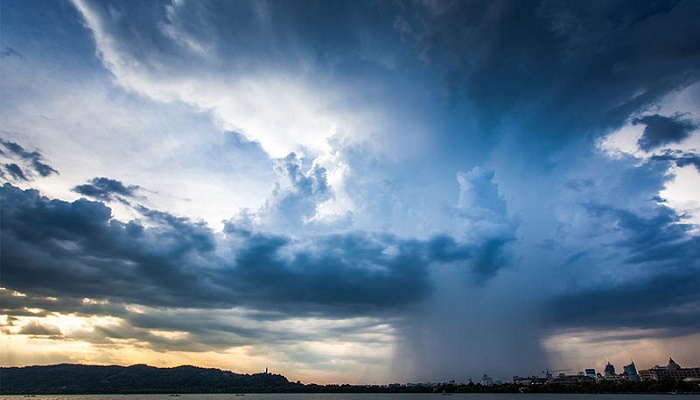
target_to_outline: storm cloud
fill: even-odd
[[[219,238],[205,225],[162,212],[141,208],[145,224],[135,220],[124,223],[112,218],[111,210],[102,203],[81,199],[71,203],[48,199],[35,190],[21,190],[9,184],[2,187],[4,203],[3,272],[5,284],[15,290],[45,296],[105,299],[152,306],[218,308],[238,305],[293,314],[320,312],[335,316],[359,315],[405,308],[425,298],[432,290],[428,275],[429,266],[445,261],[464,262],[475,256],[479,259],[474,272],[492,275],[498,266],[488,261],[500,244],[491,240],[480,246],[462,244],[450,238],[437,238],[427,241],[405,240],[389,234],[352,233],[324,235],[303,239],[252,231],[229,224],[224,231],[225,239]]]
[[[651,355],[675,347],[689,357],[700,354],[689,343],[698,335],[698,195],[700,96],[700,2],[684,0],[555,2],[547,1],[246,2],[157,0],[137,2],[74,0],[40,5],[15,1],[3,5],[2,96],[0,158],[2,209],[2,333],[28,346],[6,346],[8,354],[24,354],[18,365],[43,356],[46,342],[56,352],[47,361],[80,362],[66,343],[86,344],[95,363],[186,362],[253,372],[273,359],[290,378],[329,382],[376,383],[477,378],[487,373],[497,379],[540,373],[573,346],[571,331],[587,339],[576,356],[582,365],[603,362],[611,348],[622,349],[612,362],[628,362],[629,345],[653,342]],[[638,365],[659,363],[647,354],[633,356]]]
[[[14,163],[10,164],[5,164],[5,168],[8,173],[16,180],[23,181],[27,181],[28,179],[24,173],[21,167]]]
[[[657,114],[638,118],[633,121],[634,124],[643,124],[645,127],[643,134],[638,141],[638,145],[642,150],[649,151],[671,143],[678,143],[689,137],[692,131],[696,130],[699,127],[691,121],[684,119],[680,116],[665,117]]]
[[[7,171],[12,175],[15,180],[26,181],[30,180],[33,176],[25,174],[25,171],[30,171],[37,174],[42,177],[47,177],[53,174],[58,174],[58,171],[49,165],[43,162],[43,155],[38,151],[27,151],[24,147],[17,143],[12,141],[0,139],[0,143],[8,150],[8,153],[0,153],[2,155],[19,161],[22,165],[22,167],[16,163],[11,163],[5,165]]]
[[[699,312],[695,306],[700,300],[697,289],[700,277],[700,237],[688,234],[694,227],[684,222],[676,213],[664,206],[660,206],[656,215],[642,216],[632,212],[599,205],[590,205],[588,209],[592,218],[600,218],[620,230],[621,236],[615,243],[610,243],[618,252],[624,267],[631,276],[626,280],[606,282],[595,287],[560,295],[552,304],[552,322],[560,326],[597,328],[601,329],[622,327],[652,329],[664,329],[666,334],[683,335],[697,330]]]
[[[137,190],[141,188],[136,185],[132,185],[126,186],[120,181],[103,177],[96,177],[89,181],[89,183],[76,186],[72,189],[77,193],[100,200],[109,201],[114,199],[115,195],[126,197],[134,197]]]
[[[700,59],[700,31],[691,21],[700,10],[695,2],[669,0],[657,2],[605,1],[559,3],[542,1],[496,2],[414,2],[399,12],[397,28],[423,62],[442,71],[444,81],[455,104],[474,110],[480,130],[489,132],[494,140],[498,131],[516,123],[518,135],[528,138],[536,136],[537,140],[522,140],[522,145],[539,154],[554,152],[564,143],[583,135],[601,135],[606,129],[618,127],[633,113],[650,105],[669,92],[696,82],[699,76],[694,66]],[[650,127],[653,136],[659,130]]]
[[[651,160],[656,161],[669,162],[674,162],[677,166],[681,168],[687,166],[695,166],[696,170],[700,172],[700,155],[692,152],[684,152],[680,150],[672,150],[668,149],[660,154],[656,154],[651,157]]]

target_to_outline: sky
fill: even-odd
[[[602,369],[608,360],[619,368],[633,360],[640,370],[673,358],[683,367],[700,366],[700,24],[700,1],[530,1],[425,1],[0,0],[0,225],[0,352],[3,366],[67,363],[172,366],[185,364],[251,373],[269,370],[306,383],[375,383],[479,380],[484,373],[501,380],[553,370]]]

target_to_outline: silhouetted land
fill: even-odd
[[[0,394],[97,394],[176,393],[383,393],[417,393],[434,392],[461,393],[517,393],[522,390],[533,393],[700,393],[698,383],[670,381],[619,382],[603,382],[594,384],[521,386],[512,384],[504,384],[487,387],[479,384],[449,385],[435,387],[403,386],[327,385],[305,384],[290,382],[283,375],[262,373],[256,374],[239,374],[218,369],[183,366],[172,368],[159,368],[143,365],[125,366],[98,366],[62,364],[49,366],[11,367],[0,368]]]
[[[53,394],[64,393],[68,394],[123,393],[154,393],[237,392],[241,391],[254,392],[262,392],[287,391],[296,384],[290,383],[284,376],[275,374],[238,374],[217,369],[186,366],[171,368],[159,368],[142,365],[135,365],[127,367],[117,366],[97,366],[66,364],[59,365],[0,368],[0,394]]]

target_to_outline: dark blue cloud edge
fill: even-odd
[[[642,135],[638,141],[638,146],[645,151],[650,151],[668,144],[679,143],[689,137],[692,132],[699,127],[691,120],[682,118],[682,115],[676,115],[669,117],[653,114],[632,120],[634,125],[643,124],[645,128]]]
[[[73,191],[82,195],[101,200],[110,201],[121,196],[131,198],[135,197],[140,187],[136,185],[124,185],[121,181],[103,177],[97,177],[92,179],[86,184],[78,185],[73,188]]]
[[[591,217],[604,219],[618,230],[622,239],[610,245],[624,254],[622,268],[637,269],[636,277],[600,283],[593,287],[563,294],[552,300],[549,315],[549,321],[553,326],[584,327],[590,329],[631,328],[660,329],[659,335],[681,335],[700,331],[700,244],[700,236],[690,234],[693,226],[683,222],[683,218],[667,207],[660,206],[656,214],[644,217],[629,211],[598,204],[589,204],[587,208]]]
[[[658,154],[654,155],[650,158],[652,161],[667,162],[671,162],[675,163],[678,167],[682,168],[691,165],[695,167],[698,172],[700,172],[700,155],[692,152],[684,152],[680,150],[665,149],[662,154]]]
[[[462,262],[478,257],[473,274],[492,276],[504,265],[485,265],[500,259],[498,255],[510,239],[492,240],[482,246],[461,244],[449,236],[439,236],[425,241],[401,239],[393,235],[358,232],[315,236],[312,240],[302,241],[286,236],[248,230],[231,223],[227,224],[223,235],[216,235],[204,224],[162,212],[139,207],[145,221],[134,220],[125,223],[111,217],[111,209],[103,203],[81,199],[71,203],[44,197],[36,190],[22,190],[8,183],[1,188],[3,207],[2,269],[4,287],[20,292],[60,298],[91,298],[158,307],[191,308],[224,308],[236,306],[294,314],[320,313],[335,316],[366,314],[402,309],[425,298],[431,291],[429,268],[433,263]]]
[[[458,109],[470,112],[477,121],[485,143],[495,144],[504,124],[516,124],[521,135],[538,135],[531,151],[556,151],[564,141],[590,135],[597,137],[628,122],[629,117],[657,103],[668,94],[698,82],[700,72],[696,67],[700,59],[700,31],[695,20],[700,10],[699,2],[670,0],[652,1],[635,0],[575,2],[527,1],[505,2],[314,2],[305,7],[285,2],[269,2],[265,6],[266,35],[258,35],[260,11],[254,3],[235,3],[208,0],[184,4],[171,14],[164,0],[127,5],[92,1],[89,8],[99,17],[118,52],[143,66],[139,71],[178,76],[179,70],[194,71],[203,67],[211,73],[257,70],[279,65],[293,75],[308,73],[310,66],[316,80],[331,76],[357,84],[386,82],[387,77],[417,71],[442,80],[443,91]],[[648,127],[649,146],[678,139],[688,129],[680,119],[649,116],[638,119]],[[207,43],[216,62],[193,55],[189,49],[168,35],[162,26],[169,26],[198,43]]]
[[[513,237],[492,238],[477,245],[462,244],[446,234],[426,240],[407,240],[391,235],[359,232],[319,235],[308,241],[300,241],[289,236],[258,232],[228,222],[222,235],[215,235],[206,225],[159,211],[138,207],[145,221],[133,220],[125,223],[112,218],[111,211],[104,203],[81,199],[71,203],[44,197],[36,190],[22,190],[7,183],[0,190],[3,202],[2,270],[4,287],[33,295],[59,297],[68,309],[83,308],[79,300],[85,298],[106,299],[115,304],[138,304],[155,307],[188,308],[227,308],[238,306],[290,315],[321,314],[336,317],[397,312],[425,299],[431,294],[430,267],[442,263],[465,263],[479,282],[492,277],[505,265],[506,247]],[[698,327],[700,311],[691,305],[700,303],[696,284],[700,282],[700,237],[688,234],[692,227],[668,207],[659,206],[657,215],[645,218],[632,212],[591,203],[587,208],[589,216],[610,221],[620,230],[622,239],[610,245],[625,253],[622,264],[643,270],[636,279],[613,282],[562,294],[553,299],[549,320],[556,326],[641,326],[647,327],[660,325]],[[667,314],[668,318],[647,318],[675,305],[685,312]]]
[[[13,155],[23,161],[23,166],[13,163],[5,164],[5,169],[15,181],[28,181],[32,179],[32,174],[27,172],[35,173],[43,177],[47,177],[53,174],[58,174],[58,170],[43,162],[43,155],[38,151],[27,151],[24,147],[17,143],[12,141],[0,139],[0,143],[8,150],[9,154]],[[7,153],[0,150],[0,155],[7,155]]]

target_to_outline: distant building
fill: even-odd
[[[631,362],[631,364],[623,366],[623,376],[626,380],[633,381],[640,381],[640,377],[637,372],[634,362]]]
[[[484,386],[493,386],[494,383],[492,378],[490,377],[486,374],[484,374],[481,380],[481,384]]]
[[[607,377],[615,376],[616,375],[614,366],[608,362],[604,370],[604,376]]]
[[[679,365],[671,358],[669,358],[669,362],[667,366],[659,366],[657,365],[647,370],[640,370],[639,373],[641,380],[661,380],[665,379],[684,380],[689,380],[700,379],[700,367],[688,368],[683,368]]]
[[[671,371],[676,371],[682,369],[680,365],[675,362],[672,358],[669,358],[669,364],[667,365],[667,369]]]
[[[595,379],[596,377],[596,373],[595,369],[585,369],[585,375],[591,377]]]
[[[627,379],[624,374],[618,375],[616,374],[614,365],[613,365],[608,362],[605,367],[603,375],[599,374],[597,375],[596,379],[598,382],[603,381],[612,381],[616,382],[625,380]]]

